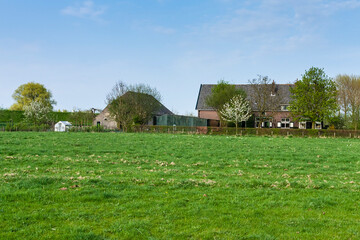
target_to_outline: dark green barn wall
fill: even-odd
[[[207,119],[203,119],[195,117],[186,116],[176,115],[163,115],[161,116],[157,116],[156,119],[156,125],[163,126],[174,126],[172,125],[189,127],[200,126],[207,126]]]

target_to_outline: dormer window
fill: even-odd
[[[272,97],[276,96],[276,94],[272,92],[271,92],[270,96]]]
[[[289,111],[288,107],[290,106],[288,105],[281,105],[281,111]]]

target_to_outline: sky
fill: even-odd
[[[245,84],[259,75],[266,76],[278,83],[292,83],[313,66],[323,68],[328,76],[333,77],[339,74],[360,74],[360,0],[187,0],[64,0],[60,1],[38,0],[0,0],[0,108],[9,108],[14,102],[12,95],[16,88],[22,84],[29,82],[41,83],[51,91],[56,102],[55,109],[65,110],[98,108],[103,109],[106,105],[106,96],[118,80],[131,84],[143,83],[157,89],[162,94],[162,103],[176,114],[196,114],[195,107],[199,90],[201,84],[214,84],[222,79],[232,84]]]

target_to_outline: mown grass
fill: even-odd
[[[360,140],[354,139],[239,137],[187,135],[100,133],[6,133],[0,133],[0,239],[238,239],[360,239]]]

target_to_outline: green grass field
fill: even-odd
[[[189,135],[102,133],[6,133],[0,133],[0,239],[360,239],[360,139],[240,137]]]

